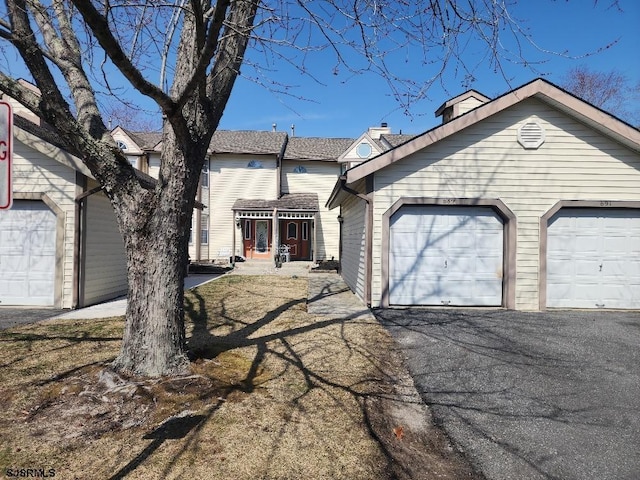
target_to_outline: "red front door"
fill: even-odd
[[[309,220],[302,220],[286,219],[280,221],[280,244],[289,246],[290,260],[310,260],[310,248],[311,224]]]
[[[244,256],[248,259],[256,258],[257,259],[267,259],[271,257],[271,220],[253,219],[244,219],[242,227]]]

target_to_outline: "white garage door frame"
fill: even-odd
[[[62,268],[63,261],[62,254],[63,250],[64,228],[65,217],[64,212],[49,196],[43,193],[24,193],[16,192],[13,197],[14,203],[18,203],[23,200],[30,201],[37,201],[41,202],[52,211],[56,218],[55,235],[56,236],[55,243],[55,260],[54,283],[53,302],[52,307],[61,308],[62,304],[63,271]]]
[[[444,198],[440,197],[400,197],[383,215],[382,223],[381,272],[382,288],[380,305],[384,308],[390,307],[390,245],[392,217],[404,206],[416,206],[479,207],[489,207],[499,216],[503,223],[504,232],[503,251],[503,259],[502,306],[511,309],[515,308],[516,232],[517,234],[516,217],[510,209],[499,199]]]
[[[601,209],[604,213],[607,209],[616,210],[620,210],[629,209],[634,211],[640,213],[640,201],[591,200],[587,201],[577,200],[563,200],[558,202],[540,218],[540,263],[539,286],[539,306],[540,310],[546,310],[548,307],[547,290],[548,274],[548,236],[549,222],[563,209]]]

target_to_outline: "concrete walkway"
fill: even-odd
[[[341,277],[336,273],[311,273],[309,276],[308,313],[316,315],[326,315],[352,318],[372,316],[371,312],[367,307],[349,288]]]
[[[126,314],[127,298],[124,296],[119,298],[95,305],[80,309],[68,311],[68,312],[58,316],[52,318],[75,319],[81,319],[104,318],[118,316],[122,316]],[[184,290],[188,290],[209,282],[220,276],[220,274],[191,274],[185,278]]]
[[[236,268],[227,274],[240,275],[284,275],[293,277],[308,278],[308,312],[315,315],[338,316],[348,318],[355,318],[372,316],[371,312],[361,300],[353,293],[337,273],[327,272],[310,272],[312,262],[292,262],[284,263],[281,268],[275,268],[272,262],[254,262],[236,263]],[[47,318],[80,319],[103,318],[126,315],[127,297],[121,297],[116,299],[99,304],[76,310],[68,310],[16,308],[0,308],[0,329],[7,328],[20,324],[36,322]],[[218,278],[221,274],[190,274],[185,280],[185,290],[190,289]]]

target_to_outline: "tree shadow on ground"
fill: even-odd
[[[278,359],[301,376],[304,387],[291,402],[293,409],[303,409],[303,400],[313,392],[319,390],[338,401],[338,392],[357,403],[364,426],[386,460],[385,478],[394,479],[429,478],[430,475],[445,479],[471,478],[480,479],[460,453],[452,449],[446,436],[431,424],[429,415],[416,393],[397,352],[393,350],[393,343],[383,344],[357,337],[349,330],[361,327],[365,329],[382,329],[373,316],[362,316],[366,308],[348,315],[309,315],[306,321],[284,327],[274,326],[285,314],[304,308],[307,304],[334,296],[351,292],[344,284],[328,286],[312,297],[290,298],[251,322],[237,317],[224,307],[214,319],[209,317],[204,297],[196,291],[186,305],[186,312],[193,325],[193,333],[188,340],[191,361],[211,360],[228,351],[252,346],[253,357],[246,375],[237,385],[245,393],[252,394],[259,384],[256,380],[268,358]],[[334,375],[311,357],[323,348],[332,349],[339,348],[346,359],[345,363],[352,361],[364,362],[368,373],[355,379]],[[301,337],[314,339],[325,338],[312,346],[299,347]],[[230,332],[220,335],[212,333],[222,323],[233,328]],[[277,447],[273,446],[272,461],[276,461]],[[283,423],[280,435],[290,426]],[[213,409],[207,416],[214,415]]]

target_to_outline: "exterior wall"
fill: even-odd
[[[627,201],[640,201],[640,155],[609,139],[560,112],[537,100],[529,99],[376,172],[374,182],[374,209],[372,283],[372,306],[379,306],[381,295],[382,216],[399,197],[472,198],[499,199],[517,216],[515,309],[536,311],[539,307],[538,287],[540,267],[539,249],[540,218],[560,200]],[[546,131],[546,140],[537,150],[526,150],[517,141],[517,131],[520,126],[532,120],[538,121]]]
[[[457,115],[461,115],[466,113],[471,110],[483,104],[483,102],[479,100],[474,97],[470,97],[462,101],[457,104]]]
[[[365,302],[365,290],[366,276],[365,267],[366,249],[365,236],[366,214],[366,202],[354,196],[349,196],[347,200],[341,205],[341,211],[343,219],[342,230],[342,254],[340,259],[341,271],[341,275],[349,287]]]
[[[233,235],[236,235],[236,255],[242,255],[242,237],[239,228],[235,228],[234,214],[232,208],[237,199],[258,199],[275,200],[278,194],[277,189],[277,166],[275,156],[241,155],[216,155],[211,158],[210,167],[209,209],[208,213],[210,226],[208,251],[210,260],[217,258],[221,252],[231,251],[233,243]],[[248,163],[253,160],[260,161],[263,168],[248,168]]]
[[[57,239],[58,251],[56,262],[56,306],[63,308],[71,308],[73,301],[73,266],[74,252],[73,248],[75,207],[74,199],[76,194],[76,172],[71,168],[48,156],[26,145],[20,139],[26,135],[16,131],[13,154],[13,185],[14,199],[40,199],[45,194],[49,201],[60,210],[55,212],[62,227]],[[57,149],[52,149],[52,156]]]
[[[132,165],[136,168],[142,170],[144,169],[144,165],[142,165],[142,158],[143,152],[134,141],[119,128],[116,128],[112,133],[113,140],[117,142],[119,141],[125,144],[128,148],[123,152],[126,154],[127,158]]]
[[[325,205],[339,176],[340,166],[336,162],[304,161],[287,160],[282,162],[282,193],[307,193],[312,192],[318,194],[319,210],[318,218],[315,224],[317,245],[314,245],[317,260],[322,260],[334,258],[338,258],[339,238],[339,225],[336,212],[328,210]],[[293,173],[293,169],[299,165],[304,166],[308,173]]]
[[[126,257],[122,238],[119,232],[114,212],[108,199],[104,194],[100,193],[89,196],[86,202],[84,252],[84,264],[81,297],[81,306],[86,306],[110,299],[128,293]]]

